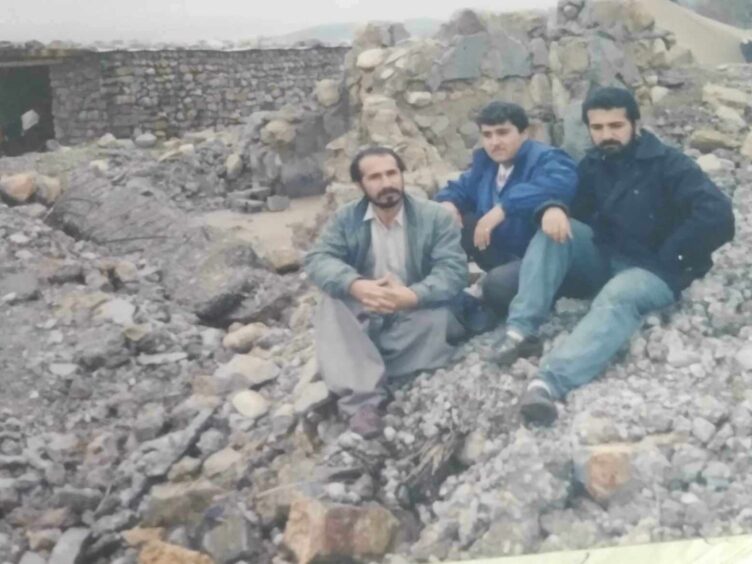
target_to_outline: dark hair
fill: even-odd
[[[389,155],[393,157],[401,173],[406,170],[404,162],[396,152],[390,148],[382,146],[372,146],[360,150],[353,159],[350,166],[350,175],[353,182],[360,183],[362,179],[362,172],[360,168],[360,161],[369,156],[378,156]]]
[[[478,114],[476,118],[476,123],[479,127],[482,125],[499,125],[507,122],[511,123],[521,132],[527,129],[529,125],[529,119],[524,109],[518,104],[498,101],[493,101],[484,107]]]
[[[634,125],[636,121],[640,119],[640,110],[636,100],[632,93],[625,89],[616,87],[600,87],[590,92],[582,106],[582,121],[587,125],[589,122],[587,112],[594,109],[612,110],[610,109],[625,109],[628,120]]]

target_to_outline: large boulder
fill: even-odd
[[[164,282],[172,299],[194,313],[205,323],[225,326],[235,321],[248,322],[276,319],[291,300],[290,288],[280,283],[277,275],[267,270],[250,245],[230,237],[228,233],[205,226],[192,225],[184,213],[173,205],[164,193],[141,177],[116,184],[87,170],[75,170],[70,177],[70,189],[63,193],[47,220],[76,238],[91,240],[118,253],[143,252],[148,259],[162,267]]]

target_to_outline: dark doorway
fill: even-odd
[[[34,151],[43,151],[46,146],[46,141],[55,137],[52,110],[52,96],[48,66],[16,66],[7,68],[0,67],[0,155],[4,154],[12,156]],[[21,116],[32,109],[39,117],[38,123],[24,130]]]

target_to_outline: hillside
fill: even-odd
[[[657,27],[674,32],[679,44],[691,49],[697,61],[702,64],[744,63],[739,44],[743,39],[752,38],[752,30],[745,30],[722,23],[700,15],[688,8],[676,4],[668,0],[639,0],[655,17]]]

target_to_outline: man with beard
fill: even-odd
[[[387,399],[387,380],[446,365],[454,349],[448,343],[461,329],[445,304],[467,284],[468,272],[459,232],[450,214],[438,203],[412,198],[404,192],[403,161],[393,150],[383,147],[363,149],[353,160],[350,169],[351,179],[362,189],[364,197],[338,210],[306,257],[305,268],[309,278],[325,293],[314,318],[316,351],[322,377],[329,389],[339,397],[338,406],[341,414],[349,420],[350,429],[367,438],[378,435],[383,430],[379,408]]]
[[[557,295],[595,296],[589,312],[566,338],[541,359],[537,378],[532,380],[520,401],[521,416],[532,423],[551,424],[558,415],[554,401],[563,399],[568,392],[596,378],[639,327],[644,315],[675,303],[683,289],[710,270],[712,252],[734,237],[734,218],[730,202],[689,157],[663,143],[649,131],[638,129],[639,108],[632,94],[623,89],[610,87],[595,89],[583,104],[582,117],[589,130],[594,146],[578,166],[579,184],[571,209],[561,204],[554,204],[569,214],[570,235],[560,243],[540,232],[535,235],[521,264],[520,291],[511,303],[505,333],[495,347],[495,361],[504,366],[523,356],[541,353],[535,336],[548,314]]]

